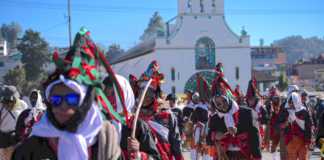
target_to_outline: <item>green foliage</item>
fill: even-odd
[[[11,85],[16,86],[19,91],[20,91],[21,93],[22,89],[26,83],[26,75],[25,71],[23,67],[18,66],[8,71],[6,75],[4,75],[3,80],[4,78],[4,83],[7,85]]]
[[[155,12],[149,22],[148,26],[145,30],[143,34],[140,38],[143,42],[144,41],[150,40],[155,38],[159,35],[163,35],[165,32],[165,23],[164,23],[162,18],[159,14],[158,12]]]
[[[106,56],[109,61],[113,60],[121,55],[125,53],[125,51],[121,48],[119,44],[113,44],[109,46]]]
[[[283,90],[287,89],[288,85],[288,80],[286,76],[285,72],[281,72],[279,78],[279,82],[278,87],[280,91],[285,91]]]
[[[18,50],[23,54],[22,57],[21,61],[24,65],[24,67],[26,74],[26,79],[29,81],[37,81],[40,77],[43,71],[43,65],[50,61],[48,50],[48,44],[44,39],[40,37],[40,33],[30,29],[26,31],[25,32],[25,33],[21,40],[20,44],[18,46]]]
[[[16,48],[17,44],[17,40],[22,30],[20,25],[19,24],[15,22],[11,22],[10,24],[2,24],[1,28],[0,29],[0,39],[2,38],[8,41],[10,48]]]

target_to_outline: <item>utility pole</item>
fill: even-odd
[[[72,42],[71,37],[72,39],[71,32],[71,9],[70,0],[68,0],[68,25],[69,39],[69,47],[73,46],[72,45]]]

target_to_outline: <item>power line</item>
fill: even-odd
[[[73,10],[74,9],[82,11],[98,11],[96,10],[103,11],[111,11],[116,12],[127,11],[131,10],[132,11],[136,10],[137,11],[149,11],[153,10],[166,11],[173,11],[177,9],[173,8],[153,8],[139,7],[119,6],[98,5],[78,4],[74,4],[73,6]],[[33,2],[27,2],[23,3],[16,1],[2,1],[8,4],[6,5],[17,7],[28,7],[37,8],[42,9],[40,8],[47,9],[63,9],[67,7],[63,4],[57,3],[53,3]]]
[[[98,5],[78,4],[74,4],[72,7],[73,10],[77,12],[94,13],[117,14],[125,14],[129,15],[129,10],[133,14],[144,14],[148,12],[152,12],[154,10],[161,12],[167,12],[176,11],[176,8],[153,8],[141,7],[119,6]],[[231,15],[305,15],[320,14],[324,14],[324,10],[318,9],[228,9],[226,14]],[[66,9],[66,6],[64,4],[56,3],[33,2],[27,1],[23,3],[16,1],[2,1],[7,5],[15,7],[31,8],[51,10],[59,10]]]

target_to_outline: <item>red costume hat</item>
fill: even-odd
[[[257,82],[255,78],[256,77],[252,78],[249,82],[248,87],[246,94],[246,98],[248,99],[249,98],[254,98],[252,97],[256,98],[260,98],[261,96],[258,89],[257,88]]]

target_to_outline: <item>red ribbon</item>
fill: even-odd
[[[246,157],[248,158],[250,157],[249,146],[249,141],[248,143],[249,138],[248,133],[243,133],[235,136],[231,136],[233,135],[227,134],[221,141],[221,145],[227,150],[230,144],[237,146],[240,148],[240,152]]]
[[[82,63],[82,67],[85,71],[87,75],[88,75],[91,80],[96,80],[96,77],[90,72],[95,69],[95,66],[91,66],[85,63]]]
[[[59,59],[59,55],[57,50],[55,50],[53,54],[53,57],[52,57],[54,61],[57,61]]]
[[[93,53],[91,49],[85,45],[82,46],[82,47],[86,55],[87,54],[90,58],[94,58],[94,57]]]
[[[68,77],[74,78],[78,76],[80,73],[81,75],[81,72],[79,68],[71,68],[69,71],[68,75],[70,76]]]

